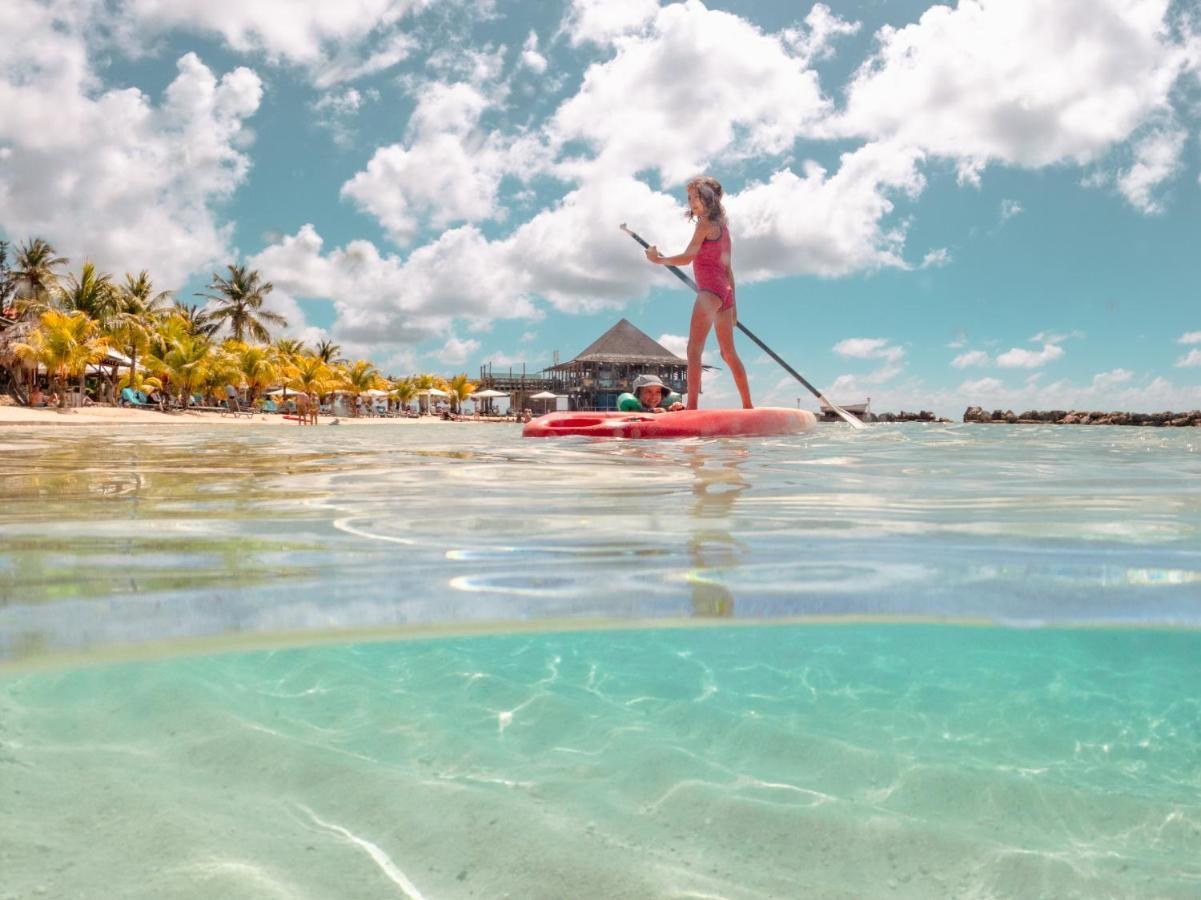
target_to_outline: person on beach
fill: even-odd
[[[722,203],[723,190],[719,182],[710,176],[697,176],[686,184],[690,218],[697,223],[692,239],[684,253],[664,257],[654,244],[646,250],[647,260],[662,265],[683,265],[691,263],[698,292],[692,314],[687,347],[688,389],[687,409],[696,409],[701,385],[702,353],[711,328],[715,330],[722,358],[732,375],[744,408],[753,408],[746,372],[734,346],[734,329],[737,322],[734,279],[731,263],[732,250],[726,216]]]
[[[620,412],[647,412],[655,414],[681,410],[685,408],[681,397],[675,393],[656,376],[652,374],[642,374],[635,379],[631,391],[618,396],[617,407]]]

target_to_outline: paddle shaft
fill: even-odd
[[[736,321],[736,326],[749,338],[816,397],[833,409],[856,424],[861,424],[852,416],[834,405],[817,389],[811,384],[740,321]],[[675,265],[665,266],[694,292],[698,292],[698,288],[694,280]],[[630,230],[623,225],[623,229],[643,247],[649,249],[649,243],[636,233]]]

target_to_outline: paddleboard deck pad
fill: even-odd
[[[758,408],[754,409],[721,409],[687,410],[660,414],[617,412],[556,412],[539,417],[526,424],[523,430],[523,437],[546,437],[574,435],[615,438],[663,438],[773,436],[803,433],[816,428],[816,417],[811,411],[787,408]]]

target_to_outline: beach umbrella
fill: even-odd
[[[450,393],[437,388],[429,388],[428,390],[420,392],[428,395],[431,398],[437,397],[440,398],[446,398],[451,396]],[[427,404],[430,412],[433,412],[432,405],[433,407],[432,401]]]
[[[554,401],[557,400],[557,395],[549,391],[544,391],[531,395],[530,400],[537,400],[546,401],[548,407],[550,401]]]
[[[470,398],[478,404],[480,400],[485,401],[485,407],[490,411],[493,399],[510,397],[508,393],[491,389],[486,389],[470,394]]]

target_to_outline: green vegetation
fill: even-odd
[[[319,395],[342,391],[356,399],[370,391],[383,391],[404,406],[435,388],[446,392],[455,408],[475,389],[465,373],[446,378],[430,373],[386,378],[371,361],[341,359],[341,346],[326,339],[313,349],[293,338],[272,338],[271,330],[287,327],[284,317],[263,305],[274,287],[255,270],[231,263],[225,275],[213,273],[202,306],[179,303],[169,291],[157,291],[148,271],[125,275],[122,284],[87,260],[77,273],[65,271],[69,263],[49,242],[35,237],[14,249],[0,241],[0,383],[7,381],[13,394],[24,403],[40,373],[45,373],[64,406],[67,385],[76,378],[82,395],[87,377],[92,376],[97,401],[113,403],[123,388],[160,391],[179,407],[189,407],[196,395],[223,398],[226,384],[236,385],[252,403],[273,387]]]

